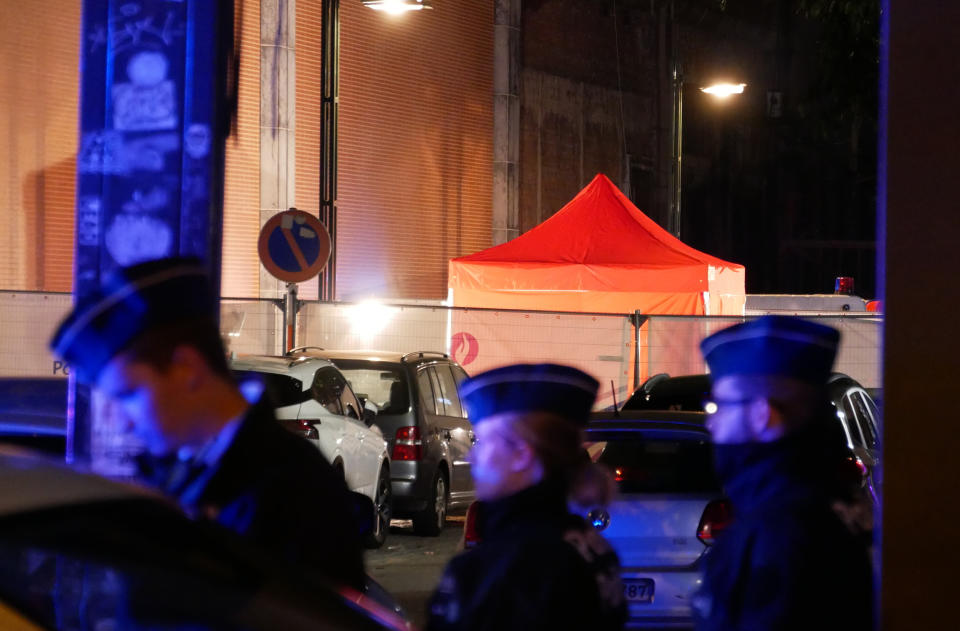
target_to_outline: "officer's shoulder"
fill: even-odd
[[[781,558],[790,557],[812,560],[823,554],[831,554],[834,548],[856,545],[853,537],[829,506],[817,504],[802,504],[765,514],[763,518],[754,520],[749,526],[748,536],[755,551],[764,553]]]
[[[335,473],[332,467],[312,444],[288,431],[279,424],[271,409],[256,404],[249,412],[243,423],[249,426],[238,434],[237,439],[241,444],[237,446],[244,452],[249,463],[269,470],[273,477],[297,475],[306,476],[302,479],[310,479],[317,475],[334,477]]]

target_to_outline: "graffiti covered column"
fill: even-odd
[[[219,287],[223,167],[223,139],[227,130],[220,95],[225,94],[225,62],[232,45],[233,2],[201,0],[84,0],[81,63],[80,148],[77,161],[75,296],[80,298],[99,285],[101,278],[117,267],[172,255],[193,255],[207,261],[215,287]],[[88,461],[104,473],[124,473],[133,445],[96,407],[93,414],[82,390],[71,384],[68,459]]]

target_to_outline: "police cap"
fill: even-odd
[[[511,412],[546,412],[555,414],[578,425],[585,424],[596,397],[599,384],[593,377],[573,367],[554,364],[516,364],[502,367],[479,374],[464,381],[460,388],[461,398],[467,410],[472,423],[477,424],[493,415]]]
[[[701,343],[701,350],[714,379],[730,375],[761,375],[789,377],[808,384],[823,385],[829,376],[836,354],[840,336],[838,331],[830,327],[796,317],[769,315],[743,323],[732,326],[706,338]]]
[[[152,328],[184,321],[214,317],[216,304],[204,265],[198,258],[176,257],[151,261],[120,269],[107,276],[100,288],[78,302],[58,328],[50,343],[52,350],[70,365],[82,382],[94,382],[102,369],[113,357],[128,347],[138,336]]]

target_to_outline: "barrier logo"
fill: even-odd
[[[458,332],[451,337],[451,354],[454,360],[463,366],[470,364],[477,358],[479,351],[479,344],[476,338],[468,332]]]

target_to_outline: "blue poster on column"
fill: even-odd
[[[224,126],[218,124],[219,49],[217,33],[223,17],[219,2],[212,0],[84,0],[82,25],[80,135],[77,160],[75,296],[82,297],[99,285],[101,278],[115,268],[172,255],[195,255],[210,263],[211,274],[219,276],[219,247],[221,171]],[[79,459],[126,459],[123,437],[92,420],[86,423],[82,406],[76,406],[73,438]]]

